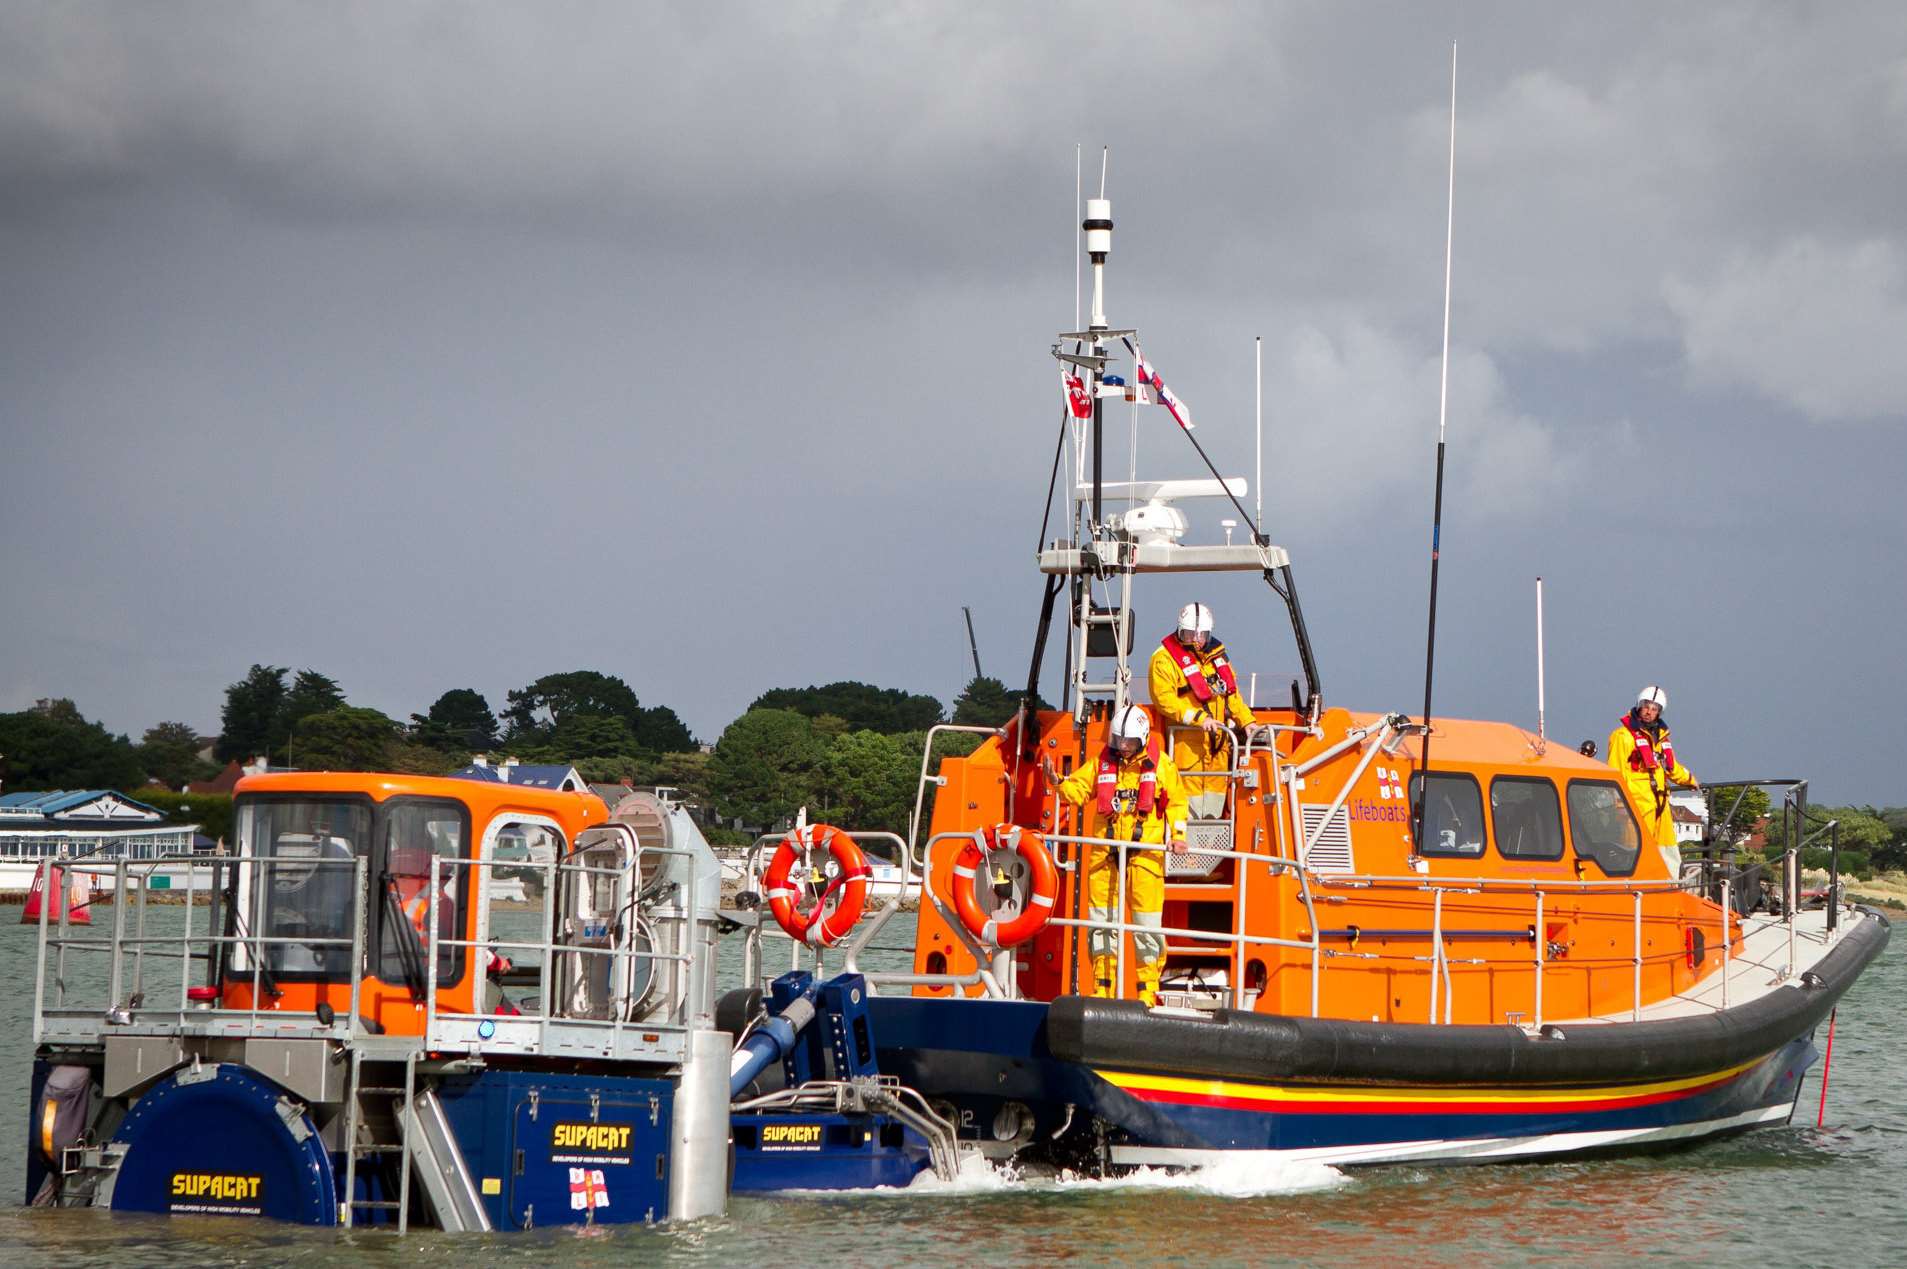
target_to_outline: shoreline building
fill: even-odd
[[[143,861],[192,853],[199,825],[166,823],[163,812],[113,790],[17,792],[0,795],[0,893],[25,894],[42,860],[52,858],[72,859],[83,856],[89,864],[106,868],[118,860]],[[153,870],[149,884],[155,889],[172,888],[175,878],[182,884],[187,865],[170,865]]]

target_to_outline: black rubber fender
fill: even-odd
[[[1053,1000],[1045,1026],[1053,1056],[1098,1068],[1254,1080],[1361,1081],[1418,1085],[1550,1085],[1671,1079],[1710,1073],[1754,1060],[1811,1031],[1888,942],[1890,926],[1880,913],[1861,908],[1862,918],[1821,962],[1799,980],[1724,1012],[1670,1020],[1629,1023],[1578,1023],[1532,1036],[1517,1026],[1363,1022],[1218,1010],[1208,1019],[1157,1014],[1137,1002],[1070,996]]]

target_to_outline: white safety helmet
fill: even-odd
[[[1178,628],[1182,634],[1186,633],[1210,635],[1215,627],[1211,607],[1198,603],[1192,603],[1183,607],[1179,615]]]
[[[1143,748],[1150,735],[1150,722],[1147,712],[1139,706],[1127,705],[1114,716],[1110,731],[1111,744],[1116,750],[1122,741],[1134,742],[1135,748]]]
[[[1667,695],[1664,689],[1656,685],[1651,684],[1643,688],[1637,698],[1637,705],[1655,704],[1661,711],[1666,711],[1667,703]]]

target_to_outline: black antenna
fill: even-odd
[[[967,631],[969,635],[970,646],[976,679],[983,677],[971,615],[971,607],[963,606],[962,611],[965,616]]]
[[[1430,757],[1432,696],[1440,550],[1441,518],[1445,467],[1450,317],[1451,270],[1454,218],[1454,168],[1456,121],[1456,44],[1453,39],[1451,63],[1450,136],[1447,216],[1445,292],[1439,430],[1436,458],[1435,490],[1430,565],[1430,578],[1423,719],[1423,746],[1419,770],[1422,775],[1422,786],[1417,793],[1412,838],[1414,851],[1423,847],[1424,808],[1427,802],[1427,777]]]

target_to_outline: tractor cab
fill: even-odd
[[[392,1035],[422,1035],[427,1004],[448,1015],[505,1011],[501,981],[505,973],[522,974],[521,961],[491,949],[493,908],[523,895],[543,871],[534,865],[572,856],[571,847],[606,821],[608,811],[594,794],[552,791],[463,780],[375,774],[290,773],[250,777],[236,790],[237,855],[224,889],[228,938],[215,983],[223,1008],[360,1017],[370,1030]],[[566,922],[584,930],[595,911],[584,892],[595,882],[613,892],[628,884],[615,875],[636,862],[626,853],[602,858],[602,874],[565,877],[578,893],[560,897],[579,906]]]

